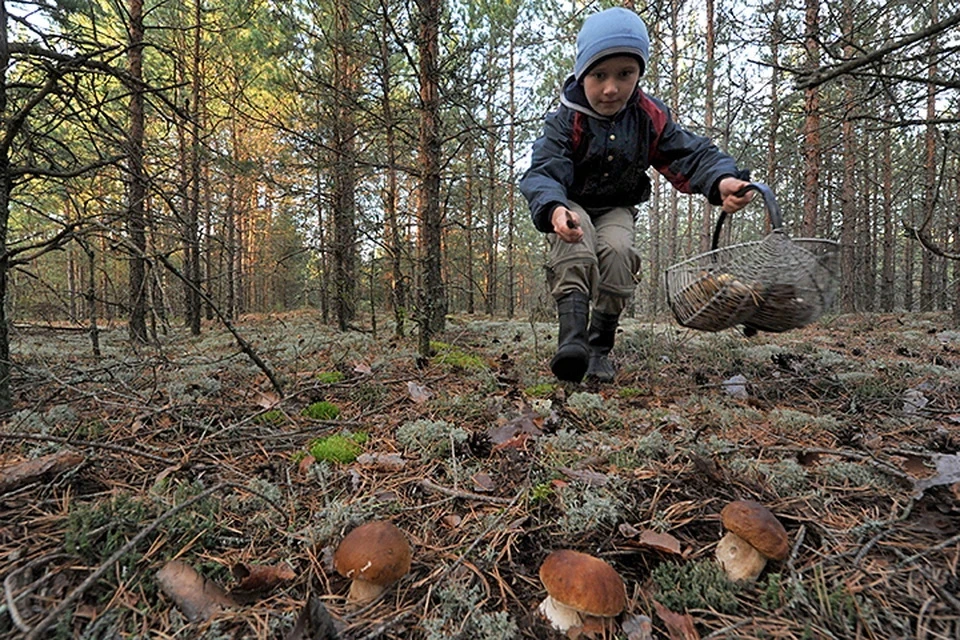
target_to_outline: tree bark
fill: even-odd
[[[817,87],[810,87],[804,90],[804,123],[803,138],[804,170],[803,193],[803,221],[801,235],[808,237],[815,237],[818,214],[820,165],[820,116],[819,91]],[[819,39],[819,0],[805,0],[805,34],[806,66],[812,71],[818,69],[820,60]]]
[[[147,186],[143,164],[144,144],[144,99],[142,87],[144,25],[143,24],[143,0],[129,0],[129,39],[128,68],[131,78],[137,85],[132,88],[129,107],[129,133],[128,152],[129,188],[127,215],[127,232],[134,250],[129,259],[129,288],[130,304],[128,329],[130,338],[135,343],[146,343],[148,339],[146,320],[147,281],[146,276],[146,228],[145,205]]]
[[[419,350],[422,357],[429,357],[431,336],[445,329],[446,299],[441,269],[442,218],[439,199],[440,187],[439,85],[439,26],[441,15],[441,0],[417,0],[419,27],[418,35],[420,98],[420,118],[418,156],[421,173],[418,210],[421,229],[420,236],[423,274],[419,330]]]

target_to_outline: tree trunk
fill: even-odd
[[[0,158],[0,412],[8,412],[12,407],[12,399],[10,385],[11,369],[7,311],[8,300],[8,275],[9,265],[7,257],[7,245],[10,210],[10,199],[13,183],[11,174],[9,132],[4,130]],[[7,103],[7,73],[10,63],[10,56],[8,39],[8,19],[5,1],[0,0],[0,120],[4,123],[8,122]]]
[[[384,13],[381,29],[380,48],[381,66],[379,75],[382,87],[381,104],[386,132],[387,172],[386,191],[384,195],[385,215],[385,241],[390,259],[391,304],[394,312],[395,332],[396,337],[403,337],[405,333],[405,326],[407,298],[402,262],[404,248],[402,243],[397,210],[399,198],[398,192],[397,161],[398,156],[392,100],[392,80],[389,49],[387,45],[390,40],[388,9],[385,3],[380,3]]]
[[[199,335],[201,330],[201,300],[199,224],[200,187],[201,103],[201,78],[200,45],[202,30],[202,0],[194,0],[194,20],[191,67],[191,95],[190,126],[189,173],[187,177],[189,192],[186,204],[185,237],[185,262],[184,266],[185,286],[185,311],[186,323],[193,335]]]
[[[803,220],[801,236],[815,237],[818,213],[820,164],[820,119],[819,88],[809,86],[804,93],[804,128],[803,135],[804,171],[803,194]],[[818,69],[820,61],[819,38],[819,0],[805,0],[805,43],[807,68],[812,71]]]
[[[853,120],[855,105],[854,79],[848,75],[842,79],[844,102],[844,111],[842,125],[842,160],[843,166],[841,192],[841,273],[846,275],[841,279],[840,298],[842,311],[849,313],[857,310],[856,303],[861,281],[856,257],[857,193],[855,186],[856,158],[856,144]],[[853,40],[853,14],[850,0],[844,0],[842,8],[841,28],[846,41],[843,48],[845,57],[852,58],[854,54]]]
[[[515,93],[516,86],[515,71],[515,24],[512,20],[510,24],[509,59],[509,116],[510,120],[508,132],[507,201],[507,243],[506,247],[507,255],[507,318],[513,318],[515,313],[515,300],[516,296],[515,287],[516,276],[515,269],[515,248],[516,190],[515,186],[516,182],[514,174],[515,168],[515,149],[516,145],[515,126],[517,119]]]
[[[893,210],[894,197],[893,188],[893,178],[892,141],[891,130],[888,126],[882,133],[882,166],[881,171],[882,189],[883,247],[881,273],[880,306],[881,311],[892,312],[895,306],[895,288],[896,266],[895,254],[896,238]],[[888,100],[885,109],[885,118],[888,122],[892,116],[892,106]]]
[[[134,251],[129,263],[129,289],[130,303],[128,331],[131,340],[142,344],[147,342],[146,309],[147,290],[146,269],[146,228],[145,203],[147,188],[143,164],[144,144],[144,98],[141,86],[143,74],[143,45],[144,33],[142,0],[130,0],[128,69],[132,80],[137,84],[132,88],[129,107],[129,141],[127,150],[129,165],[129,197],[127,215],[127,232]]]
[[[494,103],[495,90],[493,86],[488,86],[486,95],[487,99],[486,110],[486,135],[487,185],[485,202],[486,222],[485,242],[486,246],[485,281],[485,313],[490,316],[495,312],[497,293],[497,261],[498,229],[496,223],[496,199],[497,143],[498,139],[493,116],[495,110]],[[492,38],[487,47],[487,65],[488,75],[492,77],[495,64],[495,47]]]
[[[418,209],[421,230],[420,236],[423,276],[419,329],[419,349],[421,356],[428,357],[430,337],[445,329],[446,300],[441,269],[441,248],[442,219],[439,199],[440,187],[440,155],[441,143],[439,133],[439,26],[441,14],[441,0],[416,0],[419,11],[419,31],[418,35],[420,98],[421,99],[418,154],[421,174]]]
[[[357,286],[356,210],[356,126],[353,114],[356,108],[354,100],[357,69],[353,47],[352,22],[348,3],[336,3],[338,39],[335,49],[335,64],[337,107],[334,146],[334,186],[336,207],[334,213],[334,239],[333,254],[335,274],[336,310],[338,325],[341,331],[347,330],[356,313]]]
[[[712,138],[716,135],[713,130],[714,116],[714,96],[715,74],[715,0],[706,0],[705,76],[704,81],[704,134]],[[702,218],[701,231],[698,245],[700,252],[709,251],[712,234],[712,205],[704,198],[702,208]]]
[[[928,122],[925,128],[924,142],[925,146],[923,187],[923,219],[932,221],[935,213],[937,192],[936,141],[936,125],[932,123],[936,116],[937,86],[932,81],[927,87],[926,115]],[[933,255],[930,251],[921,250],[920,312],[931,311],[935,309]],[[937,36],[933,36],[928,43],[929,62],[928,78],[934,80],[938,70],[937,59],[942,54],[938,52]],[[929,7],[929,24],[936,24],[938,12],[938,0],[931,0]]]

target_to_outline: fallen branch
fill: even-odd
[[[430,479],[422,479],[420,485],[427,490],[455,497],[486,502],[494,504],[508,505],[514,502],[511,500],[490,496],[486,496],[462,490],[454,489],[435,484]]]

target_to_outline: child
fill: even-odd
[[[548,235],[550,251],[548,284],[557,303],[559,323],[558,350],[551,362],[552,372],[561,380],[579,382],[585,376],[603,382],[612,382],[616,373],[609,359],[620,315],[632,294],[642,264],[633,246],[635,206],[649,199],[652,186],[645,170],[652,165],[681,192],[702,194],[729,213],[744,207],[753,195],[734,195],[748,184],[749,172],[739,169],[731,157],[717,149],[709,139],[690,133],[674,123],[664,103],[646,95],[637,87],[649,58],[649,39],[645,24],[637,14],[625,8],[611,8],[587,17],[578,35],[574,73],[565,81],[558,110],[547,116],[543,133],[533,145],[531,166],[522,178],[519,187],[528,201],[535,227]]]

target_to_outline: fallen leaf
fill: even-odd
[[[424,387],[412,381],[408,381],[407,385],[410,398],[416,403],[418,404],[428,401],[432,395],[431,392]]]
[[[478,492],[492,492],[495,488],[495,484],[489,474],[482,472],[478,472],[471,477],[474,485],[474,490]]]
[[[162,591],[173,600],[189,621],[194,622],[209,620],[227,608],[237,607],[237,603],[216,583],[201,576],[187,563],[173,559],[157,572],[156,579]]]
[[[279,403],[281,399],[276,393],[270,392],[258,391],[255,401],[257,405],[263,408],[268,409],[273,407]]]
[[[374,467],[381,470],[397,471],[402,469],[406,466],[406,462],[399,454],[385,453],[363,453],[357,457],[356,462],[363,466]]]
[[[301,460],[298,466],[298,470],[301,475],[306,473],[311,465],[315,462],[315,458],[311,455],[306,455]]]
[[[590,486],[604,486],[609,483],[610,479],[608,475],[590,470],[576,470],[565,467],[559,468],[563,474],[572,479],[579,480]]]
[[[462,522],[462,517],[458,515],[454,514],[448,514],[450,515],[443,516],[441,520],[447,526],[454,529],[458,528]]]
[[[528,442],[532,437],[528,434],[521,433],[503,442],[492,447],[491,451],[495,452],[508,449],[525,449]]]
[[[496,445],[501,444],[522,434],[535,437],[542,435],[542,430],[537,426],[536,421],[539,420],[539,416],[532,412],[525,412],[501,425],[488,429],[487,434],[491,441]]]
[[[285,563],[277,565],[266,565],[238,563],[232,567],[232,574],[239,583],[230,590],[230,595],[240,602],[249,602],[266,594],[285,582],[293,581],[297,576],[292,567]]]
[[[625,614],[621,624],[621,628],[627,635],[627,640],[652,640],[652,621],[647,615]]]
[[[357,363],[354,368],[354,372],[359,373],[365,375],[372,375],[372,369],[370,365],[365,363]]]
[[[285,640],[339,640],[335,624],[329,613],[319,599],[311,594],[300,613],[294,626],[289,633],[285,636]]]
[[[944,455],[937,454],[933,456],[936,464],[936,476],[919,480],[914,483],[915,495],[918,498],[922,496],[925,490],[931,487],[945,485],[951,485],[960,480],[960,455],[956,454]]]
[[[628,523],[622,523],[618,526],[618,530],[623,537],[628,538],[634,538],[640,535],[641,531],[632,525]]]
[[[640,532],[639,538],[633,543],[634,545],[676,555],[681,555],[681,543],[673,536],[666,533],[662,533],[651,530],[644,530]]]
[[[699,634],[695,628],[692,616],[688,614],[678,614],[668,609],[654,599],[653,603],[657,614],[667,627],[671,640],[700,640]]]
[[[81,464],[85,459],[81,454],[66,449],[55,453],[9,466],[0,469],[0,494],[2,494],[42,479],[54,477]]]

